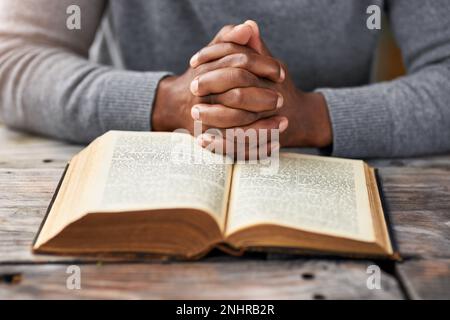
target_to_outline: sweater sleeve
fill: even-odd
[[[158,82],[168,73],[164,72],[138,72],[121,70],[88,62],[88,53],[105,9],[105,0],[39,0],[0,0],[0,115],[3,122],[12,127],[57,138],[75,142],[88,142],[109,130],[150,130],[151,109]],[[81,8],[81,30],[69,30],[66,25],[67,9],[73,3]]]
[[[419,0],[388,0],[388,15],[394,34],[399,45],[408,71],[407,75],[393,81],[352,88],[326,88],[316,90],[323,94],[327,102],[333,130],[333,155],[337,156],[362,158],[379,157],[395,157],[447,152],[450,151],[450,2],[446,0],[423,1]]]

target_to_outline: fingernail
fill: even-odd
[[[196,67],[198,63],[199,52],[198,54],[198,52],[190,59],[190,63],[191,67]]]
[[[284,81],[285,77],[285,72],[283,67],[280,67],[280,82]]]
[[[284,119],[280,121],[279,126],[280,133],[285,131],[288,126],[288,121],[285,117]]]
[[[249,25],[256,34],[258,37],[259,35],[259,29],[258,25],[255,21],[251,20],[247,20],[243,23]]]
[[[278,94],[277,104],[276,106],[277,108],[281,108],[283,106],[284,100],[283,96],[279,93]]]
[[[250,26],[247,24],[242,24],[235,26],[226,36],[227,39],[233,38],[232,42],[236,42],[237,44],[246,45],[249,39],[240,37],[239,40],[234,38],[236,35],[241,33],[242,29],[246,28],[250,28],[250,32],[253,32],[251,26]]]
[[[200,112],[199,108],[194,106],[194,107],[191,108],[191,115],[193,119],[197,121],[198,120],[200,119]]]
[[[244,24],[240,24],[234,27],[235,32],[236,31],[237,31],[248,26],[249,25]]]
[[[195,78],[191,83],[190,88],[191,92],[195,95],[199,94],[198,93],[198,90],[199,82],[198,78]]]

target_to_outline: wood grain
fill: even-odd
[[[448,297],[450,293],[448,269],[450,253],[450,155],[409,159],[371,160],[371,164],[379,168],[387,206],[389,210],[402,255],[408,259],[397,265],[397,275],[383,274],[383,291],[369,291],[365,285],[366,277],[365,268],[372,262],[328,259],[306,259],[295,256],[271,255],[267,261],[265,255],[248,255],[243,258],[232,258],[216,252],[199,263],[164,263],[149,256],[103,257],[111,263],[96,265],[96,258],[31,255],[30,246],[66,164],[83,147],[7,130],[0,125],[0,246],[0,298],[169,298],[315,298],[346,298],[393,299],[402,298],[399,282],[412,298],[425,298]],[[76,263],[82,267],[84,286],[79,292],[65,289],[66,269],[67,265]]]
[[[61,169],[52,169],[47,170],[43,169],[0,169],[0,204],[0,262],[20,262],[58,260],[62,260],[56,257],[35,256],[31,254],[31,244],[42,221],[53,193],[61,176]]]
[[[450,257],[450,172],[439,169],[411,168],[383,168],[379,169],[385,200],[386,208],[390,215],[398,242],[401,254],[406,257]]]
[[[85,298],[118,299],[252,299],[403,299],[401,291],[395,279],[387,273],[381,273],[381,289],[369,290],[366,285],[367,277],[366,269],[370,262],[333,262],[298,260],[294,261],[262,261],[225,263],[221,262],[211,263],[198,262],[186,263],[148,264],[125,264],[81,265],[81,290],[68,290],[66,286],[67,272],[67,265],[0,266],[0,276],[7,280],[0,284],[0,299],[76,299]]]
[[[450,171],[450,155],[438,155],[434,156],[430,156],[413,158],[403,158],[385,159],[381,159],[369,160],[367,161],[371,166],[379,168],[401,168],[406,167],[411,168],[434,169],[438,169],[444,171]]]
[[[26,134],[7,129],[0,124],[0,184],[0,263],[60,261],[73,261],[74,258],[32,255],[30,249],[33,240],[45,213],[66,164],[83,146],[72,145],[62,142]]]
[[[399,276],[405,287],[410,298],[415,299],[441,299],[450,300],[450,259],[428,259],[426,260],[415,260],[404,263],[397,266]]]
[[[46,169],[55,168],[60,169],[64,168],[67,162],[78,152],[83,148],[83,146],[73,145],[58,141],[30,135],[10,130],[0,124],[0,168],[9,169]]]

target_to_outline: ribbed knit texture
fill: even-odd
[[[124,130],[147,131],[151,130],[150,125],[151,103],[154,98],[159,80],[169,73],[163,72],[142,73],[136,72],[124,74],[122,72],[111,72],[103,84],[99,101],[99,117],[102,131],[115,130]]]

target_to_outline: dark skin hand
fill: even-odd
[[[212,128],[226,129],[230,128],[255,129],[280,129],[280,142],[282,146],[297,146],[324,147],[331,144],[332,138],[331,126],[325,101],[322,95],[317,93],[306,93],[296,88],[285,65],[271,55],[260,38],[257,24],[250,21],[240,26],[225,26],[210,44],[191,58],[191,67],[182,75],[164,79],[160,84],[154,108],[152,122],[154,130],[169,131],[179,128],[186,128],[193,134],[194,119],[202,121],[203,125],[202,131]],[[205,146],[212,142],[220,150],[226,145],[225,138],[210,137],[212,135],[201,135],[201,142]],[[258,141],[258,146],[245,146],[249,148],[260,147],[265,141]],[[268,150],[279,145],[268,142]]]

